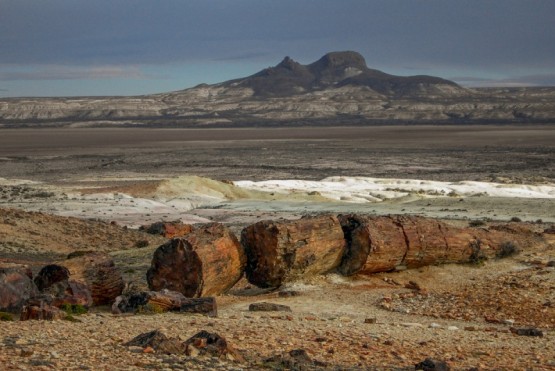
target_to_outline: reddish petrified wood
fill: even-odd
[[[93,252],[65,260],[58,263],[67,268],[70,273],[70,278],[73,280],[83,284],[89,288],[91,292],[93,304],[98,305],[111,304],[117,296],[121,295],[124,287],[124,282],[120,271],[115,265],[113,260],[108,254],[97,252]]]
[[[374,216],[344,215],[339,217],[348,244],[338,271],[345,275],[360,273],[365,274],[410,268],[415,268],[428,265],[450,263],[463,263],[479,259],[505,256],[529,244],[541,243],[541,237],[521,228],[457,228],[436,219],[412,216]]]
[[[83,283],[71,279],[69,270],[65,267],[55,264],[51,264],[42,268],[38,273],[34,281],[42,295],[51,297],[48,304],[59,307],[65,304],[77,304],[89,307],[93,304],[90,288]]]
[[[202,297],[219,295],[230,289],[242,276],[246,262],[246,258],[243,248],[231,231],[222,225],[215,223],[204,227],[198,228],[183,238],[176,238],[159,247],[154,254],[151,266],[147,273],[147,281],[150,289],[156,291],[166,289],[180,292],[187,297]]]
[[[326,273],[335,269],[339,264],[344,253],[345,241],[339,220],[335,216],[325,215],[327,216],[309,217],[291,221],[262,221],[244,228],[241,235],[241,241],[247,253],[248,261],[246,272],[248,281],[260,287],[278,287],[284,282],[300,277]]]
[[[25,301],[38,293],[37,288],[32,279],[32,273],[29,267],[24,265],[9,263],[0,263],[0,311],[15,312],[19,312],[21,309]]]

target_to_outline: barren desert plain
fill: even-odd
[[[266,219],[287,224],[308,216],[359,214],[374,217],[391,215],[418,216],[438,220],[451,228],[467,228],[471,225],[485,233],[490,230],[525,235],[516,246],[516,253],[462,264],[433,264],[411,269],[402,268],[371,274],[342,275],[339,271],[297,277],[272,288],[259,288],[243,277],[228,291],[216,296],[218,316],[181,313],[112,314],[110,305],[95,306],[73,320],[21,321],[0,321],[0,370],[57,369],[79,370],[180,369],[415,370],[415,365],[429,358],[422,369],[485,370],[555,370],[555,131],[553,125],[413,125],[326,127],[173,129],[149,128],[80,128],[0,129],[0,264],[26,264],[35,276],[45,265],[62,261],[72,252],[89,250],[109,253],[128,288],[147,290],[146,274],[156,249],[168,239],[139,230],[139,226],[174,221],[199,226],[215,222],[224,224],[240,239],[243,228]],[[155,329],[182,342],[203,330],[223,336],[234,352],[218,357],[207,354],[169,352],[153,347],[124,345],[137,336]],[[250,304],[265,302],[289,306],[290,311],[251,311]]]

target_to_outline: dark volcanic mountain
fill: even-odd
[[[449,80],[431,76],[394,76],[368,67],[363,57],[354,51],[328,53],[314,63],[303,65],[287,57],[274,67],[267,68],[253,75],[212,85],[202,84],[193,88],[162,94],[131,97],[17,98],[0,100],[0,127],[45,126],[152,125],[182,127],[203,126],[332,125],[354,125],[412,123],[555,123],[555,88],[512,88],[466,89]]]
[[[405,96],[415,93],[420,94],[427,89],[432,89],[437,86],[443,85],[460,88],[456,83],[440,78],[429,76],[419,76],[403,77],[387,74],[378,70],[368,68],[362,55],[352,51],[328,53],[314,63],[307,65],[302,65],[286,56],[278,65],[265,69],[254,75],[244,78],[230,81],[223,84],[227,86],[237,86],[251,88],[256,96],[267,97],[282,97],[332,88],[347,86],[366,87],[384,95],[393,96]]]

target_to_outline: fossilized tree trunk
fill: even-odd
[[[245,252],[236,237],[227,228],[220,224],[212,224],[208,226],[196,229],[183,238],[175,238],[162,245],[155,251],[151,265],[147,273],[147,280],[150,289],[155,291],[166,289],[180,292],[187,297],[199,297],[219,295],[230,289],[242,277],[246,261]]]
[[[246,271],[247,277],[250,282],[261,287],[276,287],[289,280],[304,276],[326,273],[335,269],[341,261],[345,246],[345,242],[341,226],[336,216],[326,216],[303,218],[298,220],[278,222],[274,221],[261,221],[242,230],[241,241],[247,254],[248,260]]]

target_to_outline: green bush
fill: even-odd
[[[13,315],[9,313],[4,312],[0,312],[0,321],[13,321]]]
[[[69,316],[74,315],[72,314],[79,315],[84,314],[88,312],[88,310],[85,306],[78,304],[71,304],[65,303],[59,308],[66,312]]]

